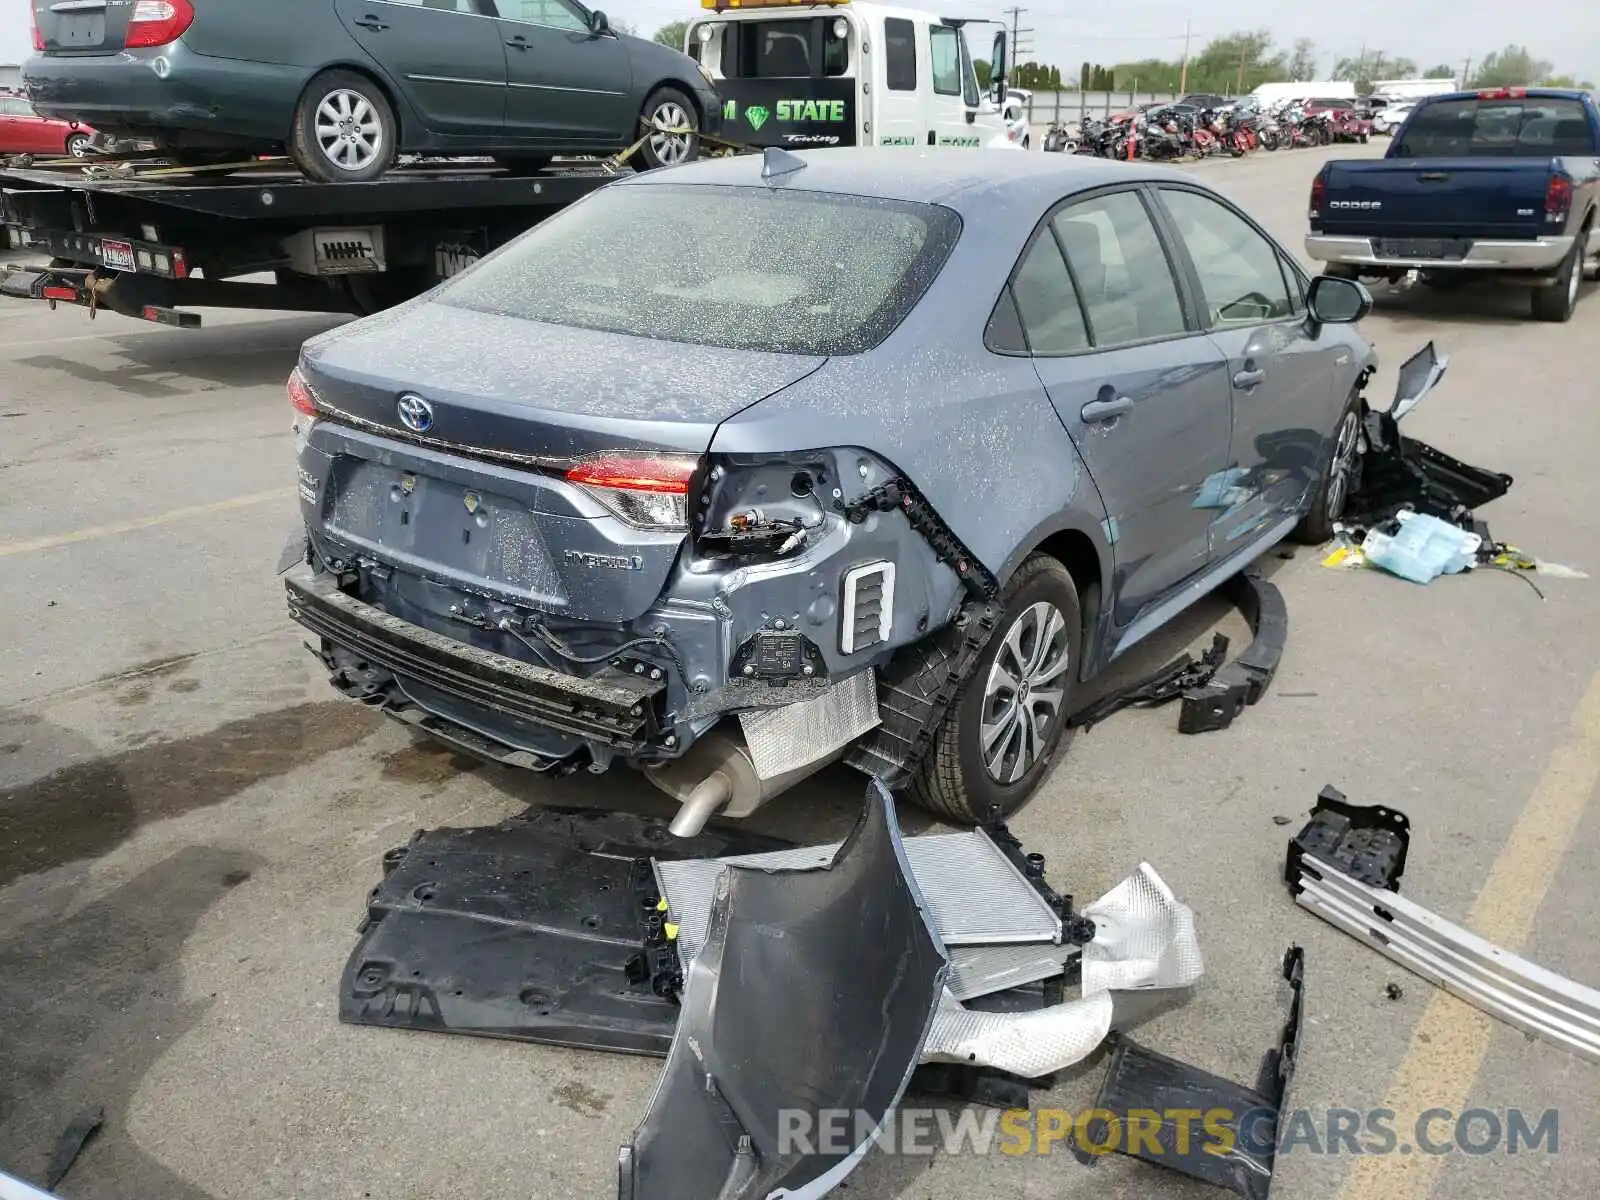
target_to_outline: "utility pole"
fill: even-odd
[[[1471,69],[1473,61],[1469,55],[1464,62],[1462,76],[1458,84],[1462,88],[1466,88],[1470,86],[1471,80]]]
[[[1242,95],[1243,90],[1242,86],[1245,66],[1248,49],[1248,41],[1241,46],[1236,78],[1236,83],[1234,91],[1235,96]]]
[[[1024,46],[1023,39],[1030,36],[1034,31],[1030,28],[1021,28],[1020,23],[1021,18],[1028,10],[1019,6],[1004,10],[1004,15],[1010,18],[1009,57],[1012,64],[1019,65],[1023,62],[1025,54],[1032,54],[1033,50],[1031,44]],[[1015,76],[1014,69],[1011,75]]]
[[[1187,93],[1187,74],[1189,62],[1191,30],[1191,20],[1186,20],[1184,48],[1180,76],[1180,96]]]

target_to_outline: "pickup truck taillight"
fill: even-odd
[[[125,44],[126,48],[151,48],[169,45],[188,31],[195,18],[195,11],[191,0],[136,0],[129,22]]]
[[[1573,184],[1570,178],[1561,174],[1552,174],[1548,182],[1545,200],[1545,219],[1547,223],[1565,225],[1570,213],[1573,196]]]
[[[1314,178],[1311,188],[1308,209],[1308,218],[1314,228],[1320,225],[1320,212],[1324,205],[1326,189],[1326,177],[1320,173]]]

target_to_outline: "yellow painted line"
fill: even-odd
[[[1600,673],[1596,673],[1517,821],[1464,925],[1507,950],[1521,950],[1600,781]],[[1422,1111],[1440,1107],[1458,1115],[1469,1107],[1469,1093],[1489,1051],[1498,1021],[1443,991],[1435,989],[1414,1031],[1408,1050],[1392,1080],[1383,1107],[1395,1112],[1395,1130],[1408,1137]],[[1356,1158],[1337,1200],[1427,1200],[1445,1156],[1412,1153]],[[1435,1138],[1445,1136],[1442,1124],[1433,1126]]]
[[[146,517],[96,526],[60,534],[0,543],[0,559],[139,531],[192,518],[217,514],[296,496],[296,489],[291,487],[244,495],[208,504],[184,507]]]

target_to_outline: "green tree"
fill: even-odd
[[[992,76],[992,66],[989,61],[975,58],[973,63],[976,77],[980,89],[986,91],[990,88],[993,81]]]
[[[1445,79],[1454,78],[1457,70],[1451,65],[1443,63],[1430,68],[1423,74],[1423,78],[1436,79]]]
[[[680,20],[667,23],[655,31],[652,40],[659,43],[680,51],[684,49],[688,26],[688,21]]]
[[[1272,36],[1270,30],[1261,29],[1253,31],[1239,31],[1212,39],[1190,63],[1188,83],[1190,90],[1219,92],[1228,94],[1249,92],[1260,83],[1283,80],[1287,74],[1286,55],[1272,53]]]
[[[1081,91],[1088,91],[1092,90],[1093,76],[1093,66],[1087,62],[1083,62],[1080,68],[1080,79],[1079,86]]]
[[[1379,79],[1404,79],[1417,77],[1418,69],[1414,60],[1401,56],[1391,56],[1381,51],[1370,51],[1356,56],[1341,58],[1336,62],[1332,79],[1355,82],[1358,93],[1365,95],[1372,91],[1374,83]]]
[[[1482,88],[1527,85],[1552,74],[1552,63],[1535,58],[1524,46],[1510,45],[1484,56],[1469,85]]]
[[[1181,64],[1155,59],[1147,59],[1117,65],[1113,70],[1117,79],[1125,81],[1128,87],[1145,91],[1160,92],[1175,91],[1179,89],[1182,76]]]
[[[1308,38],[1300,38],[1295,41],[1287,66],[1288,80],[1298,82],[1310,81],[1316,78],[1317,56],[1314,42]]]

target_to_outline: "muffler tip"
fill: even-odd
[[[701,833],[711,818],[732,798],[733,792],[732,784],[722,772],[718,771],[697,785],[682,805],[669,827],[671,834],[679,838],[691,838]]]

